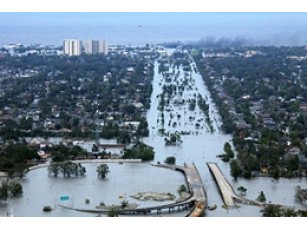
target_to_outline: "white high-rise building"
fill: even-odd
[[[85,53],[88,54],[93,54],[102,53],[106,55],[108,54],[108,48],[107,44],[105,40],[101,41],[95,40],[88,40],[86,41],[85,42]]]
[[[99,53],[99,41],[97,40],[87,40],[89,41],[85,41],[85,53],[88,54],[95,54]]]
[[[106,41],[104,39],[103,41],[99,41],[99,53],[102,53],[106,55],[108,54],[108,46]]]
[[[64,40],[64,54],[68,55],[69,56],[79,56],[81,53],[81,42],[80,40],[72,39],[68,39]]]

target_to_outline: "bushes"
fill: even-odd
[[[147,145],[141,142],[139,142],[132,147],[132,148],[123,150],[123,159],[141,159],[142,161],[146,161],[153,160],[154,158],[155,153],[153,149],[153,147]]]
[[[168,157],[167,157],[164,162],[164,163],[169,164],[170,164],[174,165],[176,162],[176,158],[172,156]]]

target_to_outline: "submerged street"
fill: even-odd
[[[214,180],[206,164],[214,161],[237,193],[238,186],[244,186],[247,190],[246,197],[252,200],[256,198],[261,190],[266,194],[268,202],[295,205],[294,190],[295,186],[300,185],[304,186],[306,179],[280,179],[276,181],[270,178],[239,179],[236,181],[231,177],[229,165],[216,156],[223,153],[224,144],[231,141],[231,136],[223,134],[220,130],[221,122],[220,117],[201,76],[197,70],[196,65],[189,54],[187,59],[182,60],[189,63],[190,68],[174,62],[169,56],[154,62],[153,91],[151,97],[151,105],[147,115],[149,126],[150,136],[141,140],[155,149],[155,159],[152,163],[163,162],[168,157],[172,156],[176,158],[176,164],[181,165],[194,163],[198,169],[203,185],[208,197],[208,206],[216,204],[217,208],[212,211],[206,210],[205,216],[213,217],[234,216],[261,216],[260,208],[255,206],[240,204],[240,207],[226,210],[224,204]],[[131,203],[136,203],[141,207],[165,204],[169,202],[139,201],[129,197],[139,192],[169,192],[178,195],[177,190],[180,185],[185,183],[185,179],[181,173],[170,170],[154,167],[147,163],[126,163],[122,164],[114,163],[109,163],[110,173],[105,180],[99,180],[96,175],[95,168],[98,164],[90,163],[84,165],[87,171],[86,176],[81,178],[55,178],[49,177],[46,167],[31,171],[21,181],[24,192],[22,197],[10,199],[5,205],[0,206],[0,216],[13,212],[14,216],[96,216],[92,214],[67,210],[57,206],[59,197],[63,195],[69,195],[70,199],[66,204],[79,208],[94,208],[102,202],[106,204],[119,204],[124,198]],[[209,105],[208,117],[200,108],[197,102],[200,97]],[[41,208],[46,205],[50,205],[55,209],[50,213],[44,213]],[[171,139],[172,134],[176,134],[177,140],[171,144],[166,144],[165,138]],[[169,71],[159,72],[159,66],[162,60]],[[176,212],[166,216],[184,216],[187,212]],[[168,54],[172,54],[175,50],[167,50]],[[89,199],[91,203],[85,204],[85,199]],[[162,97],[164,102],[161,108]],[[88,142],[79,145],[88,145]]]

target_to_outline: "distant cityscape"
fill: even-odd
[[[84,44],[81,40],[75,39],[66,39],[63,44],[64,48],[64,54],[70,56],[78,56],[82,54],[80,53],[91,54],[96,54],[101,53],[107,55],[108,53],[108,49],[107,42],[104,40],[90,40],[84,41]]]
[[[63,46],[54,45],[34,44],[28,45],[17,43],[19,44],[11,44],[5,45],[0,48],[0,55],[6,54],[10,54],[12,56],[20,56],[18,57],[25,56],[34,54],[41,55],[51,56],[54,55],[59,55],[78,56],[82,54],[86,54],[90,55],[95,54],[102,54],[107,55],[109,51],[109,47],[106,40],[93,40],[91,39],[83,41],[78,39],[63,39]],[[112,46],[111,49],[113,50],[115,46]]]

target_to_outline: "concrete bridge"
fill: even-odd
[[[237,195],[234,191],[234,190],[227,180],[223,175],[216,163],[207,163],[208,167],[216,182],[221,195],[224,203],[227,207],[232,208],[236,207],[236,202],[241,203],[256,205],[261,205],[261,204],[253,200],[248,199]]]
[[[185,216],[192,217],[198,217],[203,215],[205,210],[207,206],[207,196],[201,180],[200,176],[194,163],[190,164],[184,164],[184,166],[172,165],[168,165],[160,164],[154,166],[163,167],[169,169],[180,171],[185,175],[186,180],[191,196],[184,201],[161,205],[149,207],[130,209],[119,209],[115,211],[120,215],[142,215],[157,214],[175,212],[175,211],[190,210],[190,212]],[[100,214],[106,214],[110,211],[106,209],[80,209],[66,206],[59,204],[59,206],[68,209],[78,211],[88,212]]]

